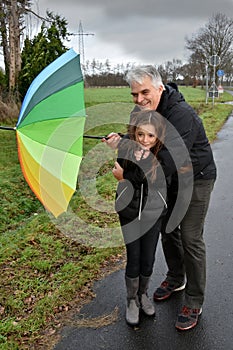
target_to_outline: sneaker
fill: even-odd
[[[198,309],[196,309],[188,308],[187,306],[183,306],[183,307],[180,314],[178,316],[175,326],[178,330],[187,330],[191,329],[197,325],[198,319],[202,312],[202,308]]]
[[[185,283],[178,285],[172,284],[165,280],[161,283],[160,287],[155,290],[153,297],[155,301],[161,301],[166,299],[170,297],[173,292],[175,292],[183,290],[185,287]]]

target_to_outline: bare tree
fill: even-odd
[[[0,19],[1,23],[0,31],[2,39],[5,68],[9,83],[9,91],[13,91],[16,85],[17,80],[21,67],[20,42],[20,37],[23,26],[22,16],[25,14],[26,8],[30,3],[29,0],[2,0],[0,6]]]
[[[192,52],[198,59],[203,65],[210,60],[208,59],[213,55],[218,55],[221,60],[221,67],[224,68],[231,59],[232,61],[233,45],[233,19],[229,18],[225,15],[221,13],[217,13],[211,17],[208,23],[204,27],[200,29],[198,33],[191,38],[190,39],[186,38],[186,48]]]
[[[225,67],[224,69],[225,75],[225,79],[226,83],[228,86],[232,86],[233,80],[233,70],[232,63],[228,63]]]
[[[173,60],[171,61],[167,61],[163,64],[159,65],[158,68],[157,68],[162,77],[163,81],[166,83],[170,81],[171,82],[176,82],[179,77],[182,67],[182,61],[178,59],[173,58]]]
[[[22,37],[26,28],[25,27],[25,19],[28,14],[32,14],[40,19],[45,20],[31,10],[31,0],[0,0],[0,31],[1,45],[3,49],[4,62],[5,68],[5,73],[8,79],[8,88],[10,94],[16,90],[17,90],[17,85],[19,73],[21,69],[21,48]]]

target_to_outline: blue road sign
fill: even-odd
[[[220,77],[224,76],[224,70],[218,70],[217,73],[218,77]]]

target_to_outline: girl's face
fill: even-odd
[[[139,142],[144,149],[149,150],[156,144],[157,136],[155,129],[155,127],[151,124],[146,124],[144,125],[139,126],[136,128],[135,137],[136,141]]]

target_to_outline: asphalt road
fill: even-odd
[[[177,313],[182,304],[183,292],[178,292],[172,296],[170,300],[156,303],[156,318],[149,318],[143,317],[139,327],[134,329],[125,324],[125,296],[124,271],[120,270],[111,274],[95,284],[94,290],[97,297],[80,311],[83,317],[95,317],[112,313],[116,306],[119,310],[117,321],[107,326],[95,329],[89,328],[80,328],[72,326],[67,326],[62,329],[60,342],[55,346],[53,350],[100,350],[104,349],[121,350],[217,350],[233,350],[233,306],[232,302],[233,288],[233,197],[233,114],[228,120],[212,146],[218,170],[218,178],[212,196],[205,226],[205,238],[207,250],[207,282],[206,297],[202,313],[197,327],[192,330],[184,332],[179,332],[174,328]],[[160,243],[156,255],[156,262],[149,294],[152,295],[154,290],[165,277],[166,267]],[[78,313],[74,318],[78,319],[82,317]]]

